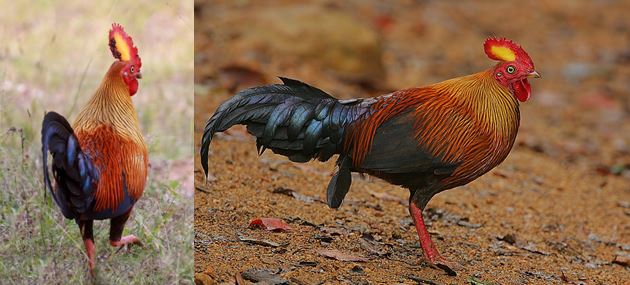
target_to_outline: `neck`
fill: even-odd
[[[458,101],[459,105],[470,110],[475,116],[478,122],[483,128],[492,133],[506,137],[511,137],[516,135],[520,119],[519,108],[519,104],[515,97],[508,88],[503,86],[493,78],[493,71],[490,69],[478,73],[448,80],[432,85],[439,93],[446,94],[453,97],[452,99]]]
[[[136,140],[143,140],[140,132],[138,119],[127,88],[120,74],[121,66],[120,62],[115,62],[110,68],[93,96],[81,110],[74,124],[75,131],[88,130],[92,130],[97,127],[105,125],[113,128],[116,132],[125,137]]]

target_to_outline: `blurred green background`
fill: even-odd
[[[193,1],[2,1],[0,5],[0,88],[0,200],[0,283],[22,284],[61,283],[73,284],[94,283],[116,284],[125,283],[158,284],[192,283],[192,187],[193,43]],[[87,261],[78,228],[73,221],[64,219],[49,195],[45,196],[42,181],[40,131],[44,111],[56,111],[72,121],[84,103],[91,97],[113,60],[106,41],[112,22],[119,22],[133,38],[143,62],[139,92],[132,98],[140,119],[141,128],[149,144],[150,166],[148,185],[141,200],[137,203],[125,230],[125,234],[135,233],[145,244],[145,249],[134,248],[129,252],[116,253],[107,241],[109,222],[97,222],[95,230],[97,255],[96,279],[92,280],[87,270]]]

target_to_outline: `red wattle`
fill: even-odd
[[[513,83],[512,86],[513,91],[514,89],[514,94],[516,97],[520,102],[524,102],[528,100],[531,94],[531,86],[526,78]]]

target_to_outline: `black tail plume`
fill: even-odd
[[[250,88],[240,92],[220,105],[214,114],[208,121],[205,127],[200,152],[202,166],[207,176],[209,146],[215,133],[224,131],[236,124],[246,125],[248,132],[256,136],[259,152],[269,148],[275,153],[283,155],[296,162],[305,162],[316,158],[322,161],[326,161],[333,155],[342,152],[344,128],[369,110],[366,105],[371,104],[371,100],[356,99],[340,101],[321,90],[299,81],[292,79],[280,77],[284,84],[279,84]]]
[[[75,218],[80,214],[86,212],[92,204],[94,187],[99,176],[98,172],[89,158],[81,149],[72,128],[65,118],[57,113],[53,112],[48,112],[45,116],[42,125],[42,149],[44,182],[47,188],[50,190],[55,201],[58,205],[66,218]],[[48,164],[48,152],[52,153],[52,172],[57,185],[54,189],[51,182]]]

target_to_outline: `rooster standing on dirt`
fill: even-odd
[[[411,190],[409,210],[414,221],[426,261],[450,271],[453,265],[440,255],[424,224],[422,212],[429,200],[439,192],[469,183],[489,171],[504,160],[513,146],[519,126],[519,101],[524,102],[529,99],[531,90],[528,78],[539,77],[529,56],[518,44],[506,39],[489,38],[483,43],[487,57],[500,61],[494,67],[478,73],[448,80],[428,86],[397,91],[387,95],[368,99],[337,100],[319,89],[292,79],[281,78],[284,84],[256,87],[242,91],[219,106],[215,113],[208,121],[202,138],[201,157],[202,166],[207,175],[209,146],[214,133],[224,131],[236,124],[246,125],[248,132],[257,137],[257,147],[261,153],[267,148],[296,162],[305,162],[316,158],[324,162],[338,153],[337,169],[328,186],[327,202],[330,207],[339,208],[351,184],[351,172],[367,173]]]
[[[132,235],[122,237],[123,229],[134,204],[142,195],[147,177],[148,163],[147,147],[141,133],[137,117],[131,98],[138,90],[138,80],[141,76],[141,60],[132,40],[119,24],[113,24],[109,34],[109,46],[113,55],[117,60],[111,65],[99,87],[90,100],[82,109],[72,127],[64,117],[54,112],[50,112],[45,115],[42,126],[42,143],[44,179],[55,201],[66,218],[75,220],[80,228],[89,262],[90,271],[93,272],[95,255],[93,236],[93,220],[111,219],[109,243],[116,247],[133,244],[141,245],[139,239]],[[53,188],[49,175],[47,151],[53,155],[52,167],[55,184]]]

